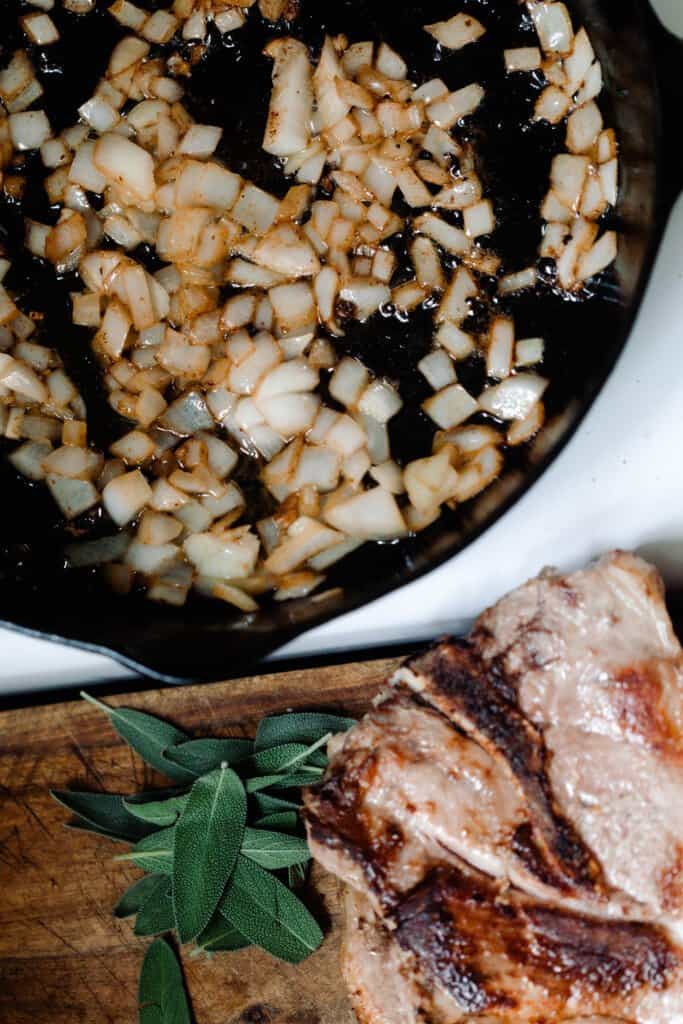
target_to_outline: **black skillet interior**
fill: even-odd
[[[621,143],[621,198],[616,223],[623,235],[616,273],[605,276],[582,302],[567,301],[547,286],[510,302],[520,336],[544,336],[548,343],[544,371],[552,381],[547,404],[553,422],[540,443],[510,459],[504,478],[458,514],[448,516],[417,537],[400,543],[367,545],[330,574],[329,585],[343,588],[340,596],[268,606],[253,616],[234,616],[223,604],[196,599],[179,611],[135,597],[114,597],[94,576],[64,571],[61,553],[65,532],[47,491],[22,481],[0,458],[0,492],[3,496],[0,550],[0,620],[8,625],[107,652],[151,675],[171,680],[223,678],[245,668],[304,630],[361,605],[427,572],[469,543],[527,489],[570,434],[604,382],[624,344],[639,303],[667,211],[667,194],[681,185],[681,174],[669,184],[661,177],[660,107],[654,70],[658,28],[640,0],[579,0],[571,6],[576,18],[587,25],[605,71],[607,87],[601,100],[607,122],[617,128]],[[454,89],[473,80],[484,83],[488,96],[471,129],[481,155],[481,172],[495,198],[500,227],[491,241],[511,270],[533,263],[540,230],[538,211],[552,153],[562,145],[562,130],[528,123],[535,92],[526,75],[504,80],[501,52],[504,47],[534,43],[534,31],[511,0],[435,0],[415,5],[389,4],[382,0],[303,0],[302,18],[278,31],[295,32],[315,49],[325,32],[345,32],[352,40],[385,38],[406,58],[412,74],[422,80],[439,75]],[[192,74],[188,103],[196,119],[225,126],[221,155],[233,169],[281,195],[287,187],[283,178],[259,149],[269,94],[270,63],[260,52],[275,30],[261,21],[255,7],[245,28],[213,46]],[[19,290],[31,308],[46,312],[47,338],[56,345],[88,401],[92,440],[101,445],[126,429],[103,403],[84,337],[69,324],[66,295],[78,282],[55,282],[50,270],[19,252],[21,211],[0,201],[0,237],[15,260],[8,285]],[[426,453],[433,428],[417,407],[428,392],[413,367],[429,346],[428,316],[405,322],[378,317],[349,331],[339,346],[399,383],[407,407],[392,423],[394,449],[404,458]],[[34,58],[47,83],[45,104],[55,128],[75,121],[77,105],[88,97],[121,30],[104,10],[77,18],[55,8],[54,16],[63,34],[60,43]],[[421,25],[451,15],[455,6],[477,15],[489,29],[479,44],[456,54],[439,54]],[[3,0],[0,16],[0,64],[22,40],[15,27],[22,0]],[[36,188],[27,195],[25,210],[42,221],[52,216]],[[467,384],[481,383],[482,367],[475,361],[460,374]],[[80,524],[89,531],[107,531],[101,519]],[[259,501],[254,482],[242,481]]]

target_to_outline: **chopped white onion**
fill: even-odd
[[[435,335],[435,342],[440,345],[445,349],[457,360],[461,360],[466,358],[471,355],[475,348],[474,339],[454,323],[447,321],[441,324]]]
[[[499,384],[485,389],[479,399],[479,405],[485,411],[505,420],[523,420],[529,413],[534,404],[540,400],[548,385],[548,381],[538,375],[524,372],[508,377]]]
[[[418,364],[418,368],[433,389],[438,391],[456,382],[456,375],[453,363],[447,352],[442,349],[436,349],[423,358]]]
[[[335,529],[351,537],[367,540],[393,539],[405,535],[406,526],[394,496],[380,487],[375,488],[355,495],[345,500],[337,502],[331,507],[325,510],[325,519]]]
[[[152,198],[155,191],[154,164],[151,155],[139,146],[119,134],[109,133],[104,135],[96,142],[93,153],[93,161],[98,171],[104,176],[108,183],[122,188],[136,200],[144,202]]]
[[[515,367],[523,367],[535,365],[543,361],[545,344],[543,338],[535,338],[520,339],[515,346]]]
[[[243,579],[250,575],[255,567],[259,549],[259,539],[247,528],[241,527],[222,533],[198,533],[186,539],[183,546],[188,558],[201,574],[224,580]]]
[[[100,499],[99,493],[90,481],[69,478],[47,474],[46,479],[48,488],[66,519],[74,519],[98,503]]]
[[[561,154],[553,158],[551,173],[551,181],[553,189],[560,202],[569,208],[575,210],[578,206],[588,171],[589,161],[587,157],[569,154]]]
[[[39,149],[50,137],[52,132],[48,118],[44,111],[38,110],[10,114],[8,121],[11,140],[15,148],[20,151]]]
[[[413,461],[406,466],[403,475],[404,485],[411,503],[418,511],[423,513],[440,505],[455,496],[458,480],[458,472],[450,465],[449,451],[445,448],[439,453],[427,458]]]
[[[423,410],[443,429],[450,429],[462,423],[478,410],[478,402],[460,384],[453,384],[438,392],[423,403]]]
[[[194,124],[188,130],[183,137],[178,148],[178,152],[195,157],[208,157],[213,154],[220,141],[223,129],[217,126]]]
[[[504,59],[507,72],[528,72],[536,70],[540,68],[542,59],[540,51],[538,47],[522,47],[507,49],[504,52]]]
[[[567,147],[573,154],[585,154],[592,150],[596,144],[603,127],[603,120],[598,106],[592,101],[574,111],[568,119],[567,130]]]
[[[545,120],[552,124],[559,124],[565,117],[571,108],[571,98],[563,89],[551,84],[542,91],[535,104],[534,115],[536,120]]]
[[[123,526],[130,522],[150,501],[152,492],[148,482],[138,469],[117,477],[109,482],[104,489],[102,495],[103,505],[110,516],[118,526]]]
[[[437,322],[450,321],[458,326],[469,315],[470,309],[469,300],[478,295],[479,291],[478,285],[468,270],[461,266],[456,270],[439,307],[436,318]]]
[[[564,3],[539,1],[528,5],[543,50],[548,53],[568,54],[571,49],[574,37],[570,15]]]
[[[447,130],[453,127],[456,123],[474,112],[480,105],[484,97],[484,91],[480,84],[474,83],[452,93],[446,97],[437,99],[427,107],[427,114],[429,118],[437,127]]]
[[[425,213],[416,219],[414,223],[414,229],[430,238],[452,255],[460,255],[466,252],[470,247],[471,243],[465,232],[459,228],[453,226],[432,213]]]
[[[579,259],[578,268],[578,275],[581,280],[586,280],[596,275],[613,263],[617,256],[617,235],[613,230],[604,233],[592,248]]]
[[[483,25],[473,16],[463,13],[459,13],[448,20],[424,26],[425,30],[436,39],[438,43],[447,48],[457,50],[479,39],[486,31]]]
[[[33,43],[39,46],[43,46],[53,44],[59,40],[60,35],[54,23],[48,14],[31,13],[19,19],[23,29]]]
[[[480,236],[490,234],[495,228],[496,222],[492,204],[490,200],[484,200],[466,208],[463,213],[463,217],[466,235],[470,238],[476,238]]]
[[[538,279],[538,273],[535,267],[530,267],[520,271],[505,275],[499,280],[498,287],[499,294],[504,295],[511,294],[534,287]]]
[[[305,149],[310,141],[310,128],[313,106],[313,95],[311,69],[307,48],[302,42],[291,38],[279,38],[270,43],[264,52],[274,60],[273,75],[273,87],[263,146],[266,152],[278,156],[289,156]]]

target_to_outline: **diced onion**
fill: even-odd
[[[15,148],[21,151],[39,149],[50,137],[52,133],[49,121],[44,111],[38,110],[10,114],[8,121],[11,140]]]
[[[548,381],[537,375],[529,373],[519,373],[506,379],[499,384],[485,389],[479,399],[479,405],[485,411],[505,420],[523,420],[529,413],[534,404],[540,400],[548,385]]]
[[[456,382],[456,375],[452,360],[443,349],[436,349],[421,360],[418,364],[418,368],[433,389],[438,391]]]
[[[54,23],[48,14],[31,13],[19,19],[23,29],[33,43],[39,46],[49,45],[58,41],[60,37],[59,33]]]
[[[479,39],[486,31],[483,25],[475,18],[470,15],[459,13],[448,20],[424,26],[425,30],[443,46],[450,49],[457,50]]]
[[[274,60],[273,75],[273,88],[263,146],[266,152],[278,156],[289,156],[305,149],[309,143],[313,101],[312,78],[308,52],[304,44],[291,38],[273,40],[264,51]],[[325,95],[332,95],[329,89]]]
[[[508,72],[534,71],[540,68],[542,59],[540,50],[536,47],[520,47],[520,48],[505,49],[504,54],[505,65]]]
[[[380,487],[376,487],[345,500],[336,503],[324,513],[326,521],[334,528],[350,537],[371,540],[392,539],[404,535],[406,531],[405,523],[394,496]]]
[[[443,429],[451,429],[468,419],[478,408],[478,402],[460,384],[453,384],[441,390],[423,403],[423,410]]]
[[[123,526],[132,521],[151,499],[152,493],[148,482],[138,469],[110,481],[103,490],[102,497],[103,505],[110,516],[118,526]]]

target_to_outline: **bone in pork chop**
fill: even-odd
[[[306,816],[313,855],[350,885],[343,968],[356,1012],[362,1024],[453,1024],[457,1021],[598,1024],[683,1024],[683,952],[676,942],[683,901],[683,660],[665,608],[660,580],[647,564],[633,556],[615,552],[584,572],[564,577],[546,574],[518,589],[481,616],[466,642],[446,641],[401,667],[368,716],[334,745],[326,778],[306,794]]]

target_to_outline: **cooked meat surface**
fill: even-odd
[[[306,794],[306,816],[313,854],[350,886],[343,970],[362,1024],[450,1024],[457,1021],[598,1024],[683,1024],[683,825],[683,658],[664,605],[662,585],[653,569],[637,557],[615,552],[585,571],[566,576],[543,574],[483,613],[466,641],[445,641],[401,667],[370,713],[332,747],[327,776]]]

